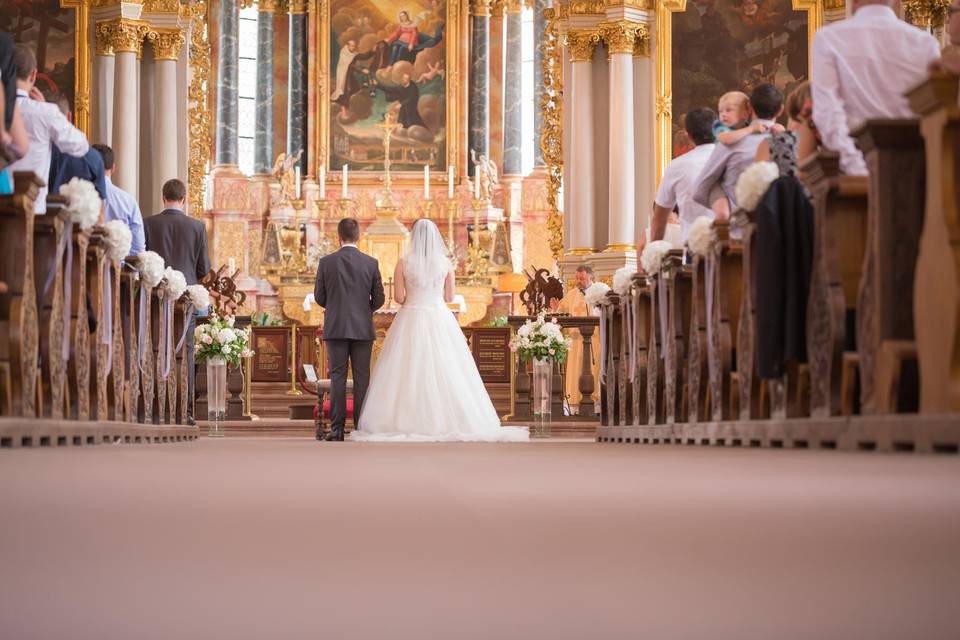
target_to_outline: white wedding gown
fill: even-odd
[[[528,441],[527,428],[502,427],[494,407],[482,382],[464,335],[453,314],[444,303],[442,294],[445,274],[439,274],[424,285],[413,280],[408,272],[406,279],[406,299],[391,326],[373,372],[359,422],[359,430],[352,432],[349,439],[353,441],[459,442],[480,441]]]

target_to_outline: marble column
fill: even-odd
[[[300,164],[303,175],[307,174],[307,160],[306,139],[307,121],[306,116],[307,102],[307,20],[305,0],[292,0],[290,4],[289,31],[288,105],[287,154],[295,154],[302,150]]]
[[[177,88],[177,64],[185,39],[183,29],[155,29],[148,36],[153,46],[154,58],[154,102],[155,106],[154,127],[154,146],[152,150],[154,173],[153,185],[156,192],[165,181],[178,176],[178,156],[177,133],[178,129]]]
[[[491,0],[471,0],[471,40],[470,61],[468,158],[471,150],[478,155],[489,155],[489,25],[491,9]],[[471,177],[474,171],[472,161],[468,163]]]
[[[257,84],[255,102],[255,173],[260,174],[271,173],[273,161],[273,56],[274,34],[273,24],[274,14],[262,1],[259,5],[258,22],[258,49]]]
[[[95,72],[95,89],[96,103],[94,119],[94,133],[95,141],[110,146],[112,145],[112,131],[114,79],[115,71],[115,55],[111,42],[97,30],[95,37],[96,53],[94,62]]]
[[[567,34],[571,72],[569,91],[570,118],[572,123],[570,139],[570,165],[566,175],[568,182],[570,209],[569,246],[567,253],[573,255],[585,255],[593,252],[595,244],[594,229],[594,196],[596,189],[593,145],[595,120],[593,111],[592,76],[594,51],[600,39],[594,30],[570,30]]]
[[[522,26],[521,5],[519,0],[507,3],[505,64],[504,110],[503,128],[504,132],[503,175],[523,175],[522,148],[523,139],[522,96]]]
[[[543,69],[544,55],[543,48],[546,38],[547,21],[544,12],[547,7],[547,0],[534,0],[534,17],[533,21],[534,31],[534,82],[533,89],[534,111],[534,168],[546,167],[543,152],[540,145],[542,136],[543,120],[541,103],[545,88],[544,83]]]
[[[239,17],[237,0],[220,0],[219,48],[217,89],[216,138],[216,165],[238,165],[238,143],[237,139],[238,121],[238,37]]]

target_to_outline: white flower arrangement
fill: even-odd
[[[165,264],[163,258],[155,252],[151,251],[145,251],[139,254],[140,262],[140,276],[143,284],[148,288],[153,288],[157,286],[164,277]]]
[[[585,301],[589,307],[597,306],[603,303],[607,294],[610,290],[610,287],[604,283],[600,282],[595,282],[587,288],[584,294]]]
[[[766,161],[751,164],[739,177],[735,190],[735,194],[738,207],[747,211],[754,211],[769,188],[770,184],[779,177],[779,169],[776,163]]]
[[[212,358],[222,358],[232,366],[239,367],[241,358],[251,357],[255,353],[250,348],[251,329],[237,329],[233,327],[234,321],[233,317],[223,318],[211,313],[208,323],[196,326],[194,333],[194,340],[196,348],[196,358],[200,363]]]
[[[109,260],[116,262],[122,260],[130,254],[132,243],[132,234],[128,226],[122,220],[113,220],[106,223],[103,227],[106,232],[104,239],[106,246],[106,253]]]
[[[546,321],[543,312],[534,320],[528,320],[517,330],[517,334],[511,338],[510,345],[511,350],[519,355],[522,360],[528,360],[532,358],[561,362],[565,362],[572,341],[564,337],[562,330],[555,317],[550,323]]]
[[[706,256],[710,250],[713,219],[707,216],[701,216],[694,221],[689,230],[687,244],[691,252],[702,257]]]
[[[660,272],[664,258],[673,248],[670,242],[663,240],[648,243],[641,254],[641,265],[645,273],[649,275],[654,275]]]
[[[87,230],[97,223],[100,214],[102,203],[95,187],[91,182],[74,177],[67,184],[60,187],[60,194],[67,199],[67,211],[70,221],[77,224],[81,230]]]
[[[167,283],[167,291],[171,299],[175,301],[179,299],[187,290],[187,286],[185,277],[183,273],[170,267],[166,267],[164,273]]]
[[[615,272],[613,278],[613,290],[619,295],[626,295],[629,291],[635,271],[628,267],[622,267]]]
[[[187,292],[191,300],[193,307],[198,310],[205,311],[210,307],[210,300],[209,291],[201,284],[187,286]]]

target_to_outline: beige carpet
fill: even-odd
[[[0,451],[0,638],[28,638],[253,638],[584,639],[657,638],[808,639],[959,638],[960,634],[960,458],[904,455],[636,446],[562,442],[509,445],[357,445],[274,438],[206,440],[191,444],[95,447],[72,450]]]

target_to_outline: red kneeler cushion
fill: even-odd
[[[346,407],[347,417],[351,419],[353,418],[353,398],[348,398],[346,402]],[[330,413],[330,408],[331,404],[329,400],[325,400],[323,404],[324,417],[329,419]],[[314,411],[314,419],[318,418],[317,417],[317,411],[319,407],[315,406]]]

